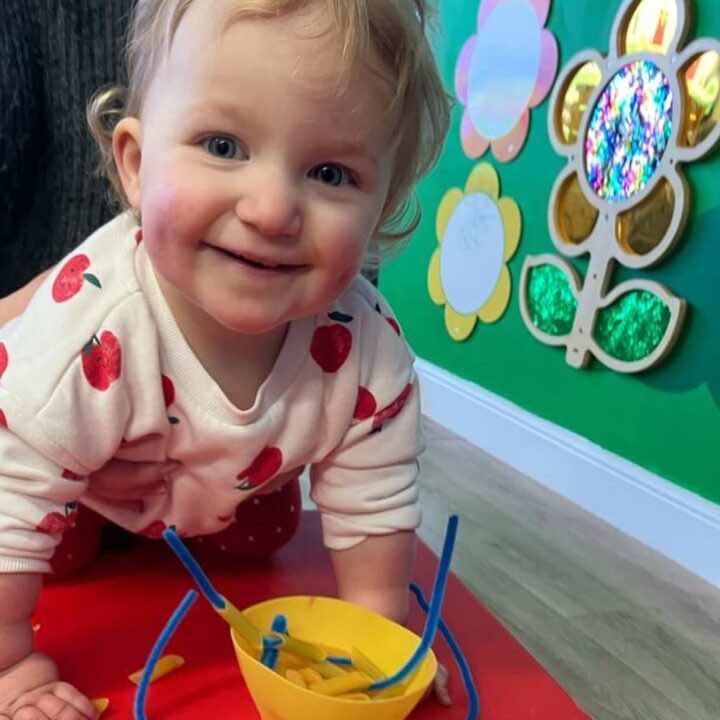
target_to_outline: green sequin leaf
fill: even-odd
[[[615,303],[599,311],[594,331],[594,336],[599,346],[612,357],[625,362],[636,362],[649,356],[660,344],[667,330],[671,317],[671,312],[666,303],[653,293],[645,290],[637,290],[623,294]]]
[[[550,263],[533,267],[528,273],[527,292],[527,305],[533,325],[543,332],[552,336],[561,337],[569,334],[572,328],[577,310],[577,302],[573,293],[571,284],[565,272]]]

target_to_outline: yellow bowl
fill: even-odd
[[[343,650],[349,654],[352,648],[357,648],[387,675],[398,670],[409,658],[421,640],[416,634],[380,615],[354,604],[329,597],[295,596],[277,598],[247,608],[243,612],[260,629],[269,631],[273,619],[279,612],[287,616],[289,633],[302,640]],[[435,676],[437,665],[435,655],[430,650],[403,694],[395,698],[361,701],[321,695],[294,684],[278,673],[271,670],[257,660],[248,643],[233,630],[231,636],[239,664],[250,693],[263,720],[392,720],[404,720],[423,696]]]

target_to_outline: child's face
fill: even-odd
[[[142,214],[144,241],[172,305],[191,303],[234,332],[254,334],[268,332],[293,319],[323,310],[345,289],[359,270],[368,242],[383,214],[394,157],[394,146],[385,112],[390,99],[390,86],[370,68],[360,68],[342,97],[336,93],[338,58],[333,36],[320,34],[327,22],[320,8],[270,19],[247,18],[228,23],[237,3],[229,0],[192,4],[177,30],[169,58],[161,65],[151,83],[135,134],[139,149],[136,187],[127,194]]]

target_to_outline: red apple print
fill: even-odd
[[[135,235],[136,244],[140,244],[143,240],[143,231],[142,229],[138,229]]]
[[[6,417],[3,411],[0,408],[0,427],[2,427],[7,428],[8,426]]]
[[[161,377],[163,394],[166,408],[173,404],[175,400],[175,390],[174,385],[170,378],[163,374]],[[178,424],[179,419],[169,414],[168,419],[171,424]]]
[[[161,378],[163,394],[166,408],[169,407],[174,401],[175,395],[175,391],[174,386],[171,380],[167,376],[163,374]]]
[[[247,469],[237,475],[237,479],[243,481],[238,487],[238,489],[247,490],[263,484],[276,475],[282,464],[283,460],[283,455],[281,450],[276,447],[266,447],[261,452]]]
[[[82,352],[82,360],[84,375],[91,386],[101,391],[105,391],[121,376],[121,347],[115,335],[109,331],[104,331],[99,339],[95,336],[87,343]]]
[[[389,325],[393,328],[398,335],[401,335],[400,327],[397,321],[391,316],[385,316],[379,304],[376,303],[375,308],[376,312],[384,316]]]
[[[397,398],[390,404],[379,412],[375,417],[373,424],[373,431],[380,429],[383,423],[399,414],[410,395],[412,390],[412,385],[408,384]]]
[[[65,513],[55,512],[47,513],[36,527],[37,531],[47,534],[56,534],[61,533],[70,528],[75,526],[77,515],[77,503],[67,503],[65,506]]]
[[[361,385],[358,390],[358,393],[356,405],[353,418],[359,420],[364,420],[373,416],[377,408],[377,401],[371,392]]]
[[[139,532],[139,534],[145,537],[152,539],[161,539],[162,535],[166,528],[165,522],[159,520],[152,523],[148,526]]]
[[[58,274],[53,284],[52,291],[52,296],[55,301],[59,303],[66,301],[78,293],[81,289],[85,280],[96,286],[98,288],[102,289],[101,283],[95,275],[84,272],[90,267],[90,259],[84,254],[74,256],[67,261]]]
[[[8,364],[8,355],[6,347],[3,343],[0,342],[0,378],[7,368]]]
[[[47,514],[36,527],[37,531],[47,534],[55,534],[63,532],[68,526],[67,520],[64,515],[58,512],[52,512]]]
[[[311,345],[311,355],[325,373],[334,373],[338,371],[348,358],[352,345],[352,335],[349,329],[338,323],[317,328],[314,334]]]

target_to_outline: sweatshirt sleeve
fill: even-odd
[[[50,571],[49,561],[61,539],[63,531],[72,525],[77,502],[87,486],[87,480],[54,463],[16,435],[7,426],[8,421],[3,411],[0,415],[0,519],[0,573],[46,573]]]
[[[321,512],[325,545],[331,549],[340,550],[352,547],[371,535],[382,535],[404,530],[414,530],[420,523],[421,518],[417,480],[419,466],[418,458],[424,447],[421,429],[421,414],[418,382],[413,367],[413,356],[399,332],[398,326],[391,314],[377,303],[366,318],[363,336],[363,365],[353,421],[338,446],[322,461],[311,468],[311,495]]]
[[[47,325],[53,321],[52,309],[39,313],[45,287],[33,298],[31,310],[0,332],[0,572],[48,572],[48,562],[65,529],[71,524],[75,504],[87,490],[87,477],[114,456],[132,425],[155,429],[166,416],[152,326],[142,318],[142,306],[131,298],[108,315],[84,344],[81,339],[86,333],[70,332],[72,322],[64,309],[57,312],[65,321],[56,323],[68,333],[43,347],[43,340],[53,335]],[[28,322],[34,314],[45,316],[47,333]]]
[[[157,332],[150,312],[132,277],[134,238],[125,238],[123,218],[99,231],[56,267],[35,294],[23,314],[0,329],[0,572],[47,572],[53,551],[65,529],[71,524],[75,504],[87,490],[87,477],[114,456],[128,433],[149,434],[168,424],[162,390]]]

